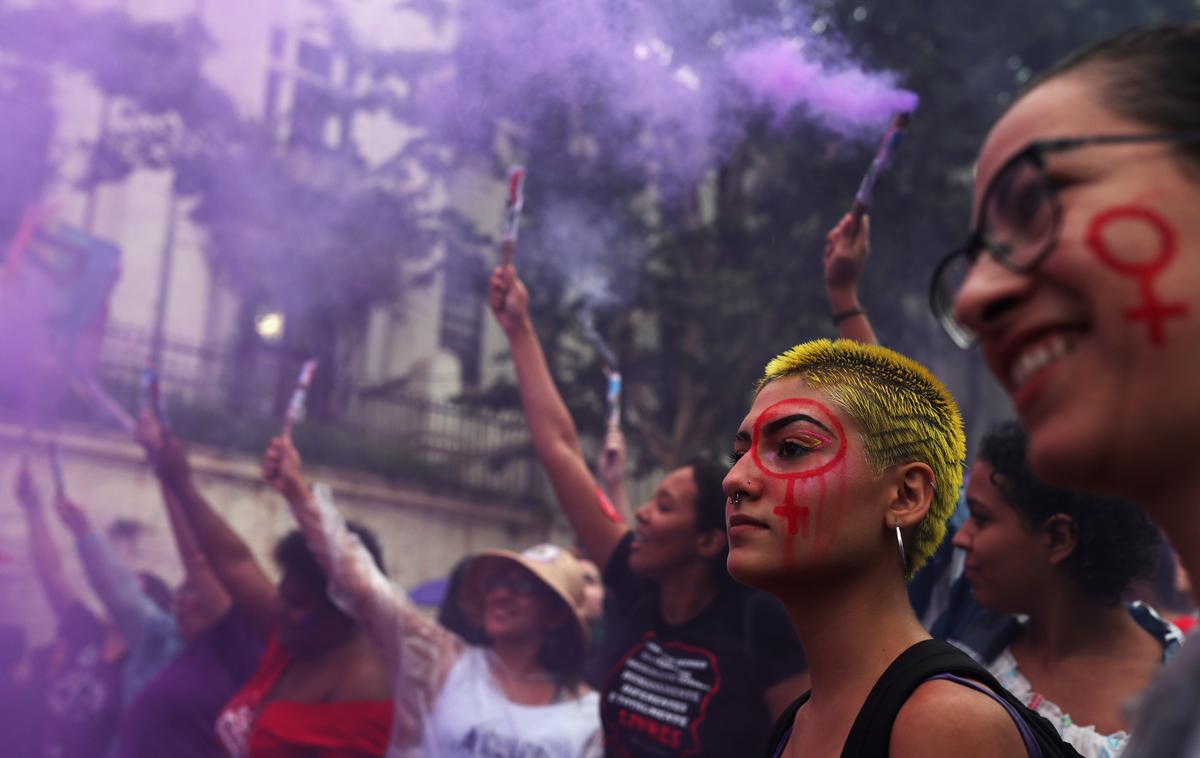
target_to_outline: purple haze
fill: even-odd
[[[784,39],[773,39],[734,53],[728,60],[734,76],[757,98],[767,103],[780,118],[799,110],[835,132],[850,135],[877,135],[895,113],[914,111],[918,103],[917,94],[896,87],[897,75],[889,72],[875,73],[867,71],[849,61],[827,64],[805,58],[803,46]]]
[[[806,40],[784,30],[810,27],[811,19],[803,9],[750,18],[737,10],[736,0],[696,0],[686,3],[633,4],[611,0],[531,0],[515,12],[510,2],[464,0],[455,23],[459,29],[453,75],[422,89],[419,120],[433,133],[456,144],[463,154],[492,155],[487,126],[498,116],[512,125],[514,160],[538,161],[537,136],[527,130],[548,114],[558,113],[588,134],[571,159],[604,161],[633,169],[649,169],[662,189],[686,189],[717,165],[742,135],[746,124],[766,108],[782,123],[783,116],[812,119],[840,137],[875,142],[895,111],[915,108],[916,96],[897,88],[898,74],[868,71],[850,57],[832,32]]]

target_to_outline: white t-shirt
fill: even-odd
[[[422,736],[422,754],[434,758],[588,758],[603,756],[603,743],[600,727],[598,693],[590,692],[579,698],[541,706],[527,706],[511,702],[498,687],[489,669],[486,652],[483,648],[467,647],[455,662],[431,708]]]

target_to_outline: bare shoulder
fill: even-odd
[[[902,758],[907,756],[940,757],[971,755],[975,758],[1020,756],[1026,753],[1023,741],[1013,719],[1003,707],[990,697],[967,686],[952,681],[936,680],[924,683],[916,689],[899,712],[894,723],[890,743],[890,755]]]
[[[337,700],[387,700],[392,698],[393,690],[391,674],[383,664],[380,655],[373,647],[354,644],[346,645],[344,653],[325,667],[324,675],[333,677],[332,691]]]

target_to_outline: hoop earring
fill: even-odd
[[[908,564],[900,526],[898,518],[895,523],[895,531],[899,554],[900,563],[903,575],[907,580],[909,573]]]

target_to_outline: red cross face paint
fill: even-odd
[[[814,480],[820,491],[816,507],[818,516],[823,518],[827,499],[826,476],[840,464],[845,455],[844,429],[831,410],[815,400],[791,399],[781,401],[765,410],[755,423],[750,452],[753,462],[765,476],[788,482],[784,503],[773,507],[773,514],[785,522],[788,538],[784,547],[785,565],[793,562],[796,537],[808,541],[813,507],[797,503],[798,484],[804,480]],[[771,438],[783,435],[778,441]]]
[[[800,380],[784,379],[766,386],[739,433],[735,445],[737,461],[726,479],[726,492],[739,498],[727,508],[731,551],[730,570],[742,580],[734,565],[748,565],[746,575],[793,570],[801,558],[824,556],[834,542],[846,512],[849,462],[847,432],[841,414],[818,398],[798,395],[821,395],[804,386]]]
[[[1187,305],[1179,302],[1165,303],[1160,301],[1154,289],[1154,280],[1162,274],[1177,255],[1176,232],[1159,214],[1149,208],[1133,205],[1112,207],[1097,215],[1091,222],[1085,239],[1088,246],[1101,262],[1121,275],[1136,281],[1142,304],[1126,311],[1124,316],[1131,322],[1145,321],[1149,343],[1157,347],[1164,346],[1166,339],[1164,322],[1170,318],[1181,318],[1188,313]],[[1117,245],[1110,244],[1115,233],[1111,228],[1119,224],[1125,228],[1127,234],[1134,227],[1143,227],[1151,231],[1156,239],[1157,249],[1151,257],[1145,260],[1130,260],[1117,252]]]

